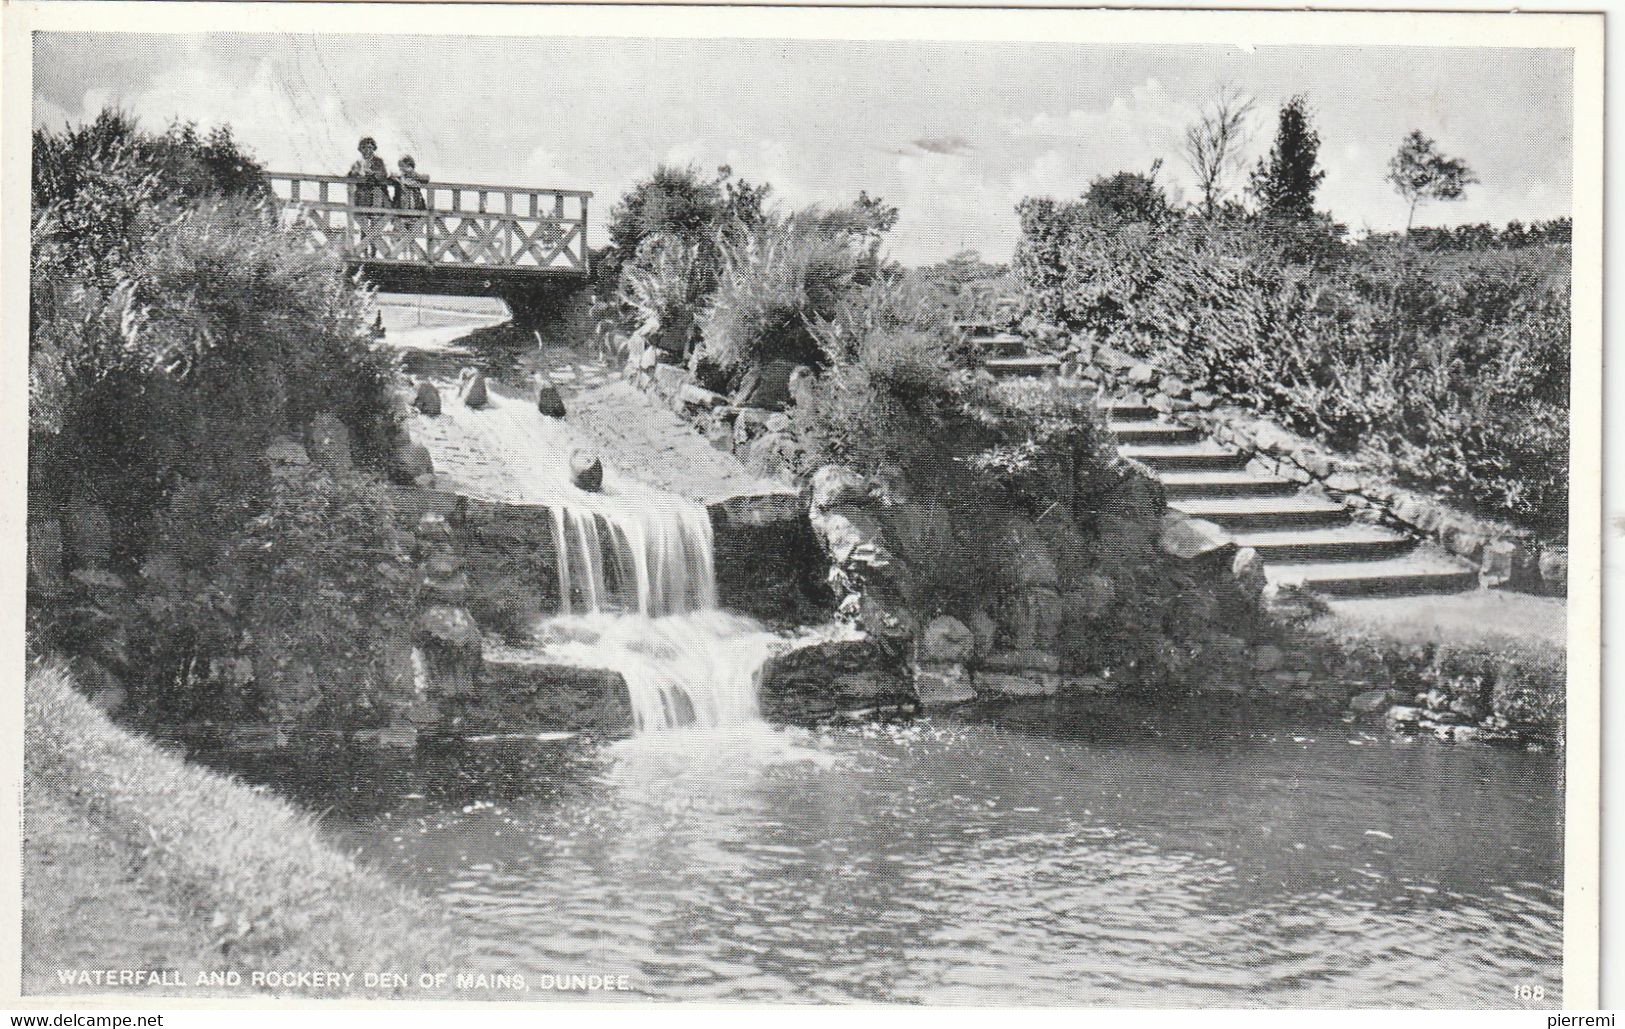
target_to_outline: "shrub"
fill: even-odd
[[[870,246],[869,226],[857,209],[808,210],[784,217],[773,217],[723,240],[718,287],[699,319],[704,357],[735,373],[776,359],[816,365],[824,359],[814,335],[815,326],[834,317],[844,298],[874,275],[875,257]]]
[[[130,115],[106,108],[90,123],[57,131],[41,128],[33,131],[31,196],[36,217],[49,210],[53,220],[51,235],[56,244],[52,271],[71,270],[110,283],[156,223],[153,216],[160,205],[223,195],[268,199],[271,194],[261,166],[237,145],[228,126],[220,126],[200,135],[194,123],[173,123],[162,136],[144,132]]]
[[[894,484],[908,502],[897,512],[889,531],[909,567],[910,607],[925,618],[942,611],[970,612],[1013,583],[1014,570],[1006,544],[1013,525],[1039,522],[1070,527],[1078,500],[1108,470],[1114,458],[1106,428],[1089,395],[1054,382],[998,383],[961,365],[949,338],[892,320],[899,312],[885,306],[890,293],[870,293],[882,309],[849,311],[850,320],[826,325],[819,335],[825,346],[824,371],[793,409],[792,426],[813,465],[841,464]]]
[[[1336,447],[1357,452],[1402,480],[1451,495],[1472,509],[1516,522],[1556,540],[1566,535],[1569,315],[1566,279],[1541,252],[1420,261],[1383,240],[1356,247],[1333,243],[1301,261],[1288,256],[1314,248],[1283,244],[1269,224],[1170,218],[1156,224],[1092,218],[1084,204],[1024,201],[1016,269],[1035,315],[1092,333],[1107,344],[1165,363]]]
[[[737,205],[758,210],[766,195],[765,187],[758,197],[747,184],[737,184],[729,191],[726,174],[707,180],[697,167],[659,165],[648,179],[638,182],[613,207],[605,230],[611,245],[594,259],[603,295],[614,295],[623,288],[622,270],[637,263],[640,252],[649,241],[658,241],[695,254],[705,288],[711,284],[705,278],[715,271],[718,231],[733,205],[740,185],[744,185],[745,194],[737,198]]]
[[[364,475],[332,474],[314,465],[280,467],[273,475],[269,500],[234,539],[229,558],[241,590],[235,605],[261,657],[258,685],[279,718],[308,721],[317,714],[335,725],[385,720],[397,705],[412,698],[389,691],[384,658],[387,643],[399,637],[414,608],[413,578],[408,556],[394,539],[392,509],[380,484]]]
[[[394,358],[368,338],[364,297],[329,252],[311,252],[283,230],[255,187],[258,165],[236,150],[226,129],[201,138],[188,126],[154,138],[119,116],[106,114],[90,127],[39,137],[32,254],[34,290],[30,343],[30,503],[39,518],[91,501],[111,511],[113,573],[131,585],[115,614],[134,644],[128,668],[133,687],[179,718],[196,702],[222,702],[212,664],[238,654],[256,604],[273,604],[286,584],[235,546],[256,517],[273,518],[254,538],[272,553],[301,546],[301,535],[327,519],[322,552],[308,554],[313,566],[348,547],[374,549],[382,509],[373,495],[368,520],[352,517],[355,503],[309,494],[304,519],[276,517],[291,503],[286,483],[272,479],[264,454],[271,439],[300,434],[317,414],[332,413],[346,425],[362,476],[382,467],[399,430],[390,395]],[[388,598],[391,586],[357,575],[322,584],[309,600],[341,596],[326,607],[302,609],[299,630],[311,639],[348,638],[356,619]]]

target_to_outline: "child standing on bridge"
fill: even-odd
[[[427,185],[429,178],[417,171],[413,157],[405,155],[398,160],[398,186],[396,204],[399,209],[423,211],[427,209],[422,187]]]

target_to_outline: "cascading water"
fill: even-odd
[[[688,725],[707,728],[754,722],[757,715],[757,678],[777,639],[749,619],[719,610],[714,571],[713,531],[705,506],[605,471],[602,492],[581,491],[569,479],[568,460],[577,443],[565,424],[538,415],[533,405],[491,392],[489,406],[479,411],[457,410],[454,417],[484,438],[488,451],[499,455],[516,497],[545,505],[552,514],[561,611],[538,627],[538,637],[550,655],[579,664],[614,669],[626,680],[637,730],[641,733]]]

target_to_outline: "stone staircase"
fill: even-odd
[[[1394,529],[1355,521],[1341,504],[1310,492],[1288,479],[1251,470],[1246,455],[1214,442],[1197,429],[1169,420],[1136,396],[1111,398],[1104,404],[1110,427],[1120,442],[1119,453],[1149,467],[1164,485],[1169,507],[1220,526],[1241,546],[1254,548],[1264,560],[1269,580],[1279,585],[1296,585],[1333,597],[1456,593],[1479,588],[1478,570],[1443,551]],[[973,338],[991,345],[996,354],[984,362],[985,369],[1000,377],[1047,374],[1060,365],[1054,358],[1026,356],[1020,337],[971,326]]]

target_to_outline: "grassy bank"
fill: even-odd
[[[397,971],[415,981],[417,973],[455,970],[456,950],[443,912],[332,848],[307,812],[194,764],[114,725],[77,693],[61,666],[33,670],[25,685],[26,868],[24,938],[32,990],[59,993],[86,992],[54,985],[54,968],[180,968],[189,983],[202,968],[253,970]],[[334,997],[336,990],[323,988],[277,991]],[[391,992],[362,990],[359,974],[350,996]]]

